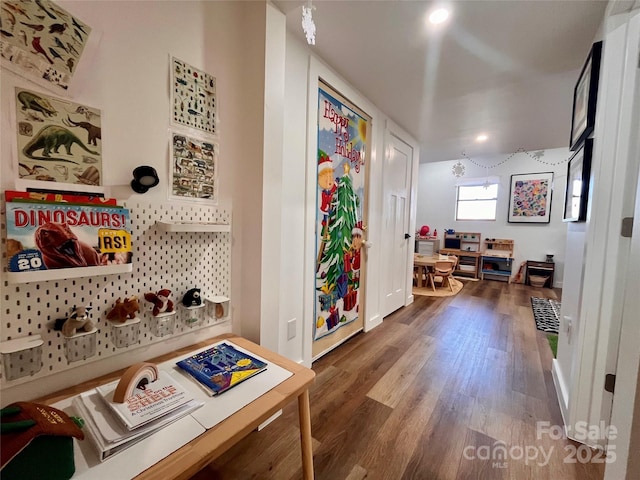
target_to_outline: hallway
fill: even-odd
[[[603,455],[559,437],[561,419],[551,374],[552,355],[545,334],[536,330],[530,303],[530,296],[557,298],[559,291],[493,281],[467,282],[456,297],[435,298],[418,296],[413,304],[387,317],[382,325],[369,333],[359,335],[313,364],[318,377],[311,393],[311,414],[316,478],[321,480],[468,479],[601,479],[604,472]],[[297,409],[294,403],[285,409],[284,414],[263,431],[253,433],[197,475],[192,480],[267,478],[280,480],[301,478]],[[580,459],[593,458],[593,463],[581,463]]]

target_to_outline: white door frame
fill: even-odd
[[[410,150],[409,164],[407,166],[407,179],[406,183],[407,193],[405,213],[405,220],[406,230],[401,234],[409,233],[411,237],[405,240],[407,250],[404,265],[403,289],[404,293],[401,306],[407,305],[407,299],[410,295],[412,302],[413,298],[412,292],[413,248],[415,225],[415,208],[413,208],[414,217],[412,222],[412,207],[416,202],[412,201],[413,185],[413,173],[416,154],[415,149],[406,138],[410,138],[398,132],[396,125],[389,128],[391,122],[387,120],[385,131],[385,145],[384,149],[382,198],[383,202],[383,222],[386,222],[388,211],[387,199],[389,188],[386,179],[390,178],[385,170],[388,166],[388,161],[392,153],[392,143],[396,141],[405,144]],[[384,282],[381,282],[381,295],[384,299],[383,310],[383,316],[387,316],[397,309],[388,307],[386,299],[389,293],[386,289]],[[383,278],[388,278],[392,273],[388,267],[389,263],[383,254],[382,269]],[[393,247],[389,242],[387,232],[383,231],[382,237],[384,252]]]
[[[625,284],[630,266],[630,240],[620,236],[621,221],[623,217],[633,216],[638,168],[638,159],[633,155],[637,133],[632,131],[634,112],[638,107],[638,99],[628,103],[636,94],[638,50],[640,23],[636,12],[635,23],[631,23],[629,13],[606,18],[601,79],[595,133],[594,166],[592,173],[593,192],[590,192],[584,280],[582,294],[580,321],[569,379],[569,398],[566,422],[569,436],[585,443],[606,445],[607,438],[588,439],[574,437],[579,422],[597,426],[603,421],[608,425],[610,420],[611,394],[604,391],[604,378],[606,373],[614,373],[619,344]]]
[[[385,123],[385,139],[384,154],[386,159],[389,154],[389,150],[390,146],[389,137],[393,136],[411,147],[412,151],[412,164],[409,171],[410,179],[410,190],[408,198],[408,213],[409,217],[408,226],[408,232],[413,236],[408,241],[411,246],[415,238],[417,210],[417,199],[418,177],[420,150],[418,142],[411,137],[408,133],[391,120],[387,119]],[[413,264],[413,248],[408,248],[407,251],[405,283],[405,307],[414,301],[412,290]],[[383,183],[382,199],[384,199],[386,194]],[[381,288],[380,295],[383,296],[385,292]]]

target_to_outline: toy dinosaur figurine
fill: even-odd
[[[94,328],[94,324],[89,318],[89,313],[92,307],[73,307],[71,310],[67,318],[62,319],[58,319],[55,321],[54,330],[60,330],[64,336],[68,338],[73,337],[78,331],[91,332]]]
[[[119,298],[117,299],[115,304],[111,311],[107,315],[107,319],[111,321],[123,323],[128,319],[135,319],[136,313],[140,310],[137,296],[131,296],[133,297],[127,298],[123,301]]]
[[[152,302],[154,306],[152,312],[153,315],[156,316],[160,313],[166,312],[166,313],[174,311],[174,306],[173,301],[169,298],[171,295],[171,291],[167,289],[162,289],[155,293],[151,292],[145,293],[144,297],[146,301]]]

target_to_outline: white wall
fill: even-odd
[[[305,226],[306,164],[304,160],[306,156],[307,103],[307,77],[309,58],[304,46],[294,39],[291,33],[287,32],[286,39],[285,84],[284,127],[286,147],[283,152],[282,185],[286,187],[282,189],[282,220],[279,240],[282,247],[280,258],[280,290],[272,293],[278,296],[280,307],[281,334],[280,339],[280,353],[300,362],[303,358],[304,304],[304,274]],[[293,339],[288,339],[286,334],[289,320],[294,322],[296,335]]]
[[[458,160],[420,164],[419,172],[416,226],[429,225],[432,231],[437,228],[439,237],[443,238],[445,228],[451,228],[457,231],[482,233],[482,238],[498,238],[513,239],[515,243],[513,269],[515,274],[521,262],[528,260],[545,260],[547,254],[553,254],[556,268],[554,282],[556,287],[562,287],[566,237],[566,224],[562,221],[564,205],[564,195],[568,162],[571,152],[566,148],[544,150],[544,155],[537,161],[525,153],[496,155],[484,157],[472,158],[473,162],[485,166],[498,165],[488,170],[480,167],[465,158],[459,159],[465,167],[465,178],[479,178],[488,176],[500,176],[498,196],[497,217],[495,221],[455,221],[456,191],[455,186],[457,179],[452,173],[452,167]],[[550,219],[550,224],[507,223],[507,217],[511,175],[554,171],[554,175]]]

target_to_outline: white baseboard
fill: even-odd
[[[557,397],[561,412],[564,426],[568,425],[568,410],[569,398],[568,389],[558,366],[559,365],[557,359],[554,359],[552,363],[552,375]]]
[[[366,332],[367,332],[382,324],[382,317],[378,314],[367,320],[364,330]]]

